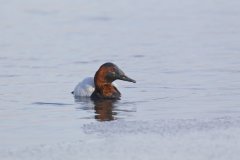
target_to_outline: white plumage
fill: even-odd
[[[75,88],[73,92],[74,96],[79,97],[90,97],[91,95],[94,91],[95,87],[94,82],[94,78],[92,77],[88,77],[84,79],[82,79],[84,80],[80,82]]]
[[[82,79],[84,80],[79,83],[78,84],[75,88],[73,92],[73,95],[76,97],[90,97],[91,95],[94,91],[95,90],[94,79],[93,77],[88,77],[84,79]],[[116,87],[117,87],[116,83],[113,82],[112,84]]]

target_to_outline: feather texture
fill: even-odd
[[[94,79],[93,77],[88,77],[84,79],[79,83],[78,84],[75,88],[73,92],[72,92],[75,97],[90,97],[94,91],[95,90]],[[116,87],[117,86],[116,83],[113,82],[112,84]]]

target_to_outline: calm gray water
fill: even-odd
[[[143,159],[186,160],[191,159],[198,160],[222,160],[238,159],[240,155],[240,23],[240,0],[201,0],[168,1],[156,0],[123,0],[119,1],[101,0],[71,0],[34,1],[0,0],[0,7],[0,102],[0,157],[4,160],[21,159],[26,160],[45,159],[69,160],[82,159],[113,159],[118,160]],[[118,87],[122,94],[122,99],[116,103],[105,102],[101,104],[96,104],[88,99],[76,101],[70,93],[78,82],[89,76],[93,76],[100,65],[108,61],[116,63],[125,73],[137,81],[137,84],[117,81]]]

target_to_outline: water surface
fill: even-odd
[[[20,1],[0,1],[1,22],[0,27],[0,72],[0,157],[5,160],[16,159],[30,160],[35,159],[111,159],[185,159],[238,159],[240,143],[240,48],[239,44],[240,40],[240,2],[236,0],[229,1],[219,0],[208,1],[176,0],[164,1],[154,0],[112,1],[108,0],[98,1],[70,1]],[[100,65],[109,61],[116,63],[127,75],[136,80],[137,84],[117,81],[118,87],[122,94],[122,99],[115,102],[107,101],[95,103],[88,99],[74,99],[71,93],[77,83],[86,77],[93,76]]]

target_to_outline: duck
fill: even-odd
[[[94,78],[92,77],[88,77],[84,79],[79,83],[77,84],[72,93],[75,97],[88,97],[92,99],[92,100],[103,99],[120,99],[121,95],[120,91],[117,89],[117,85],[113,82],[116,80],[128,81],[129,82],[135,83],[137,82],[133,79],[129,77],[115,64],[111,62],[107,62],[107,63],[102,64],[96,72]]]

